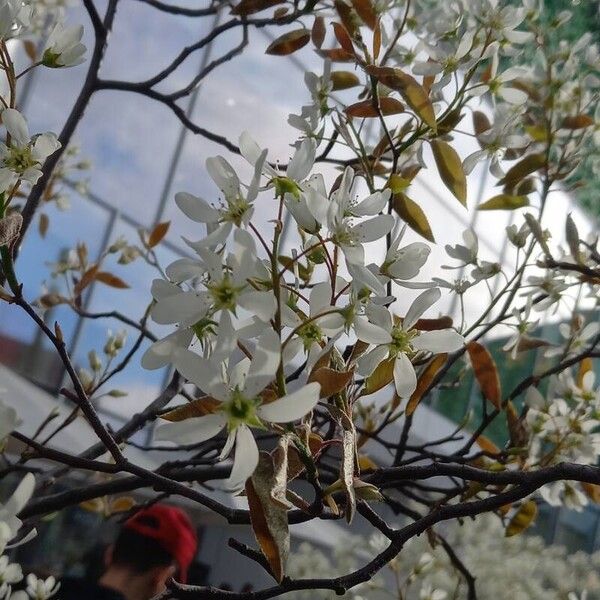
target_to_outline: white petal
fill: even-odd
[[[369,322],[367,318],[360,316],[354,318],[353,326],[356,334],[359,339],[366,342],[376,344],[383,344],[390,343],[392,340],[390,333],[379,326]]]
[[[295,181],[299,182],[303,180],[307,177],[311,170],[315,159],[316,149],[316,144],[314,140],[306,137],[302,142],[299,148],[298,148],[289,164],[286,173],[288,177]]]
[[[18,514],[25,506],[31,497],[35,487],[35,476],[31,473],[27,473],[20,482],[10,498],[5,505],[4,508],[9,514],[14,515]]]
[[[429,351],[434,353],[453,352],[463,347],[465,342],[462,335],[452,329],[443,329],[445,330],[424,331],[412,340],[413,349]]]
[[[169,279],[175,283],[180,283],[187,280],[202,276],[206,273],[206,268],[200,261],[189,258],[182,258],[173,262],[167,267],[165,272]]]
[[[376,192],[372,194],[359,203],[357,206],[352,209],[352,213],[357,216],[368,216],[375,215],[382,211],[390,197],[390,191],[389,189],[384,192]]]
[[[188,326],[195,323],[206,315],[210,304],[206,293],[197,293],[192,291],[182,292],[181,293],[161,299],[156,304],[152,309],[152,317],[156,323],[163,324],[179,323],[183,326]]]
[[[246,379],[244,390],[245,394],[249,396],[256,396],[272,381],[279,366],[281,358],[280,339],[273,329],[269,328],[266,332],[262,334],[257,343],[253,356],[249,373]]]
[[[380,239],[390,232],[394,224],[394,218],[390,215],[379,215],[371,219],[360,223],[351,228],[351,232],[362,242],[372,242]]]
[[[178,330],[162,339],[155,342],[147,349],[143,356],[141,361],[142,367],[149,370],[158,369],[168,365],[172,362],[173,354],[177,348],[182,348],[187,349],[193,337],[193,331],[190,329]]]
[[[239,192],[239,180],[236,173],[228,162],[221,156],[208,158],[206,161],[206,167],[212,179],[223,192],[226,198],[233,198],[237,196]]]
[[[400,398],[409,398],[415,390],[417,385],[417,377],[413,365],[405,354],[401,353],[396,358],[393,372],[396,391]]]
[[[259,451],[251,431],[246,425],[242,425],[237,428],[236,435],[235,454],[233,467],[230,476],[225,482],[227,489],[236,490],[244,486],[247,479],[252,475],[258,464],[259,456]]]
[[[426,311],[436,302],[441,298],[441,291],[437,288],[431,288],[420,294],[413,302],[407,312],[403,322],[403,329],[407,330],[411,328],[422,315]]]
[[[322,312],[331,307],[331,285],[325,282],[323,282],[315,285],[312,289],[309,296],[310,312],[311,316]]]
[[[319,400],[320,383],[312,382],[293,392],[285,396],[270,403],[262,405],[256,410],[261,418],[269,422],[284,423],[295,421],[303,417],[313,409]]]
[[[223,401],[226,397],[226,388],[224,382],[222,381],[220,369],[216,363],[208,361],[190,350],[184,349],[180,349],[175,352],[173,362],[177,370],[189,381],[194,384],[203,392]]]
[[[186,244],[197,252],[202,249],[207,248],[214,248],[214,247],[225,243],[233,227],[233,223],[229,222],[221,224],[213,231],[201,239],[195,242],[189,240],[182,236],[182,238]]]
[[[217,435],[226,426],[226,416],[221,412],[196,418],[190,418],[182,421],[172,422],[162,421],[157,427],[154,434],[154,440],[159,441],[169,441],[181,444],[191,444],[203,442]]]
[[[203,223],[216,222],[219,220],[219,213],[216,209],[212,207],[204,200],[191,194],[183,192],[180,192],[175,195],[175,201],[180,210],[189,218],[194,221]]]
[[[24,146],[28,144],[30,140],[30,136],[26,120],[20,112],[15,109],[9,108],[1,112],[2,121],[8,132],[16,143],[20,146]]]
[[[247,310],[263,321],[267,322],[274,316],[277,307],[275,297],[271,292],[255,291],[248,291],[241,295],[238,300],[238,304],[243,308]]]
[[[430,252],[430,247],[423,243],[419,242],[414,242],[399,250],[397,254],[397,258],[388,268],[388,273],[395,278],[404,280],[411,279],[417,275],[428,259]]]
[[[359,374],[367,378],[386,357],[388,353],[388,348],[385,346],[378,346],[371,351],[360,357],[357,362],[357,369]]]

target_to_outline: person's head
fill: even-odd
[[[186,514],[178,508],[161,504],[156,504],[139,511],[124,523],[114,544],[108,548],[105,559],[107,569],[101,579],[101,583],[122,593],[129,600],[145,600],[154,596],[163,590],[168,579],[173,576],[182,583],[186,581],[188,568],[194,557],[197,547],[197,538],[192,524]]]

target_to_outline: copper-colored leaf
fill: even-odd
[[[10,244],[18,238],[22,227],[23,219],[19,212],[12,212],[0,219],[0,246]]]
[[[292,54],[306,45],[310,39],[310,31],[304,28],[291,31],[279,37],[270,44],[266,50],[266,54],[281,56]]]
[[[287,510],[283,508],[277,503],[273,502],[270,493],[274,486],[274,469],[271,456],[261,451],[259,462],[255,471],[251,478],[247,480],[245,488],[249,508],[251,525],[260,548],[268,563],[274,578],[280,583],[285,573],[285,567],[289,553],[290,540],[287,516]]]
[[[324,41],[326,32],[324,19],[320,16],[316,16],[311,31],[311,37],[314,44],[316,48],[320,49]]]
[[[419,404],[424,394],[434,379],[436,375],[446,362],[447,354],[443,353],[434,357],[425,368],[419,377],[416,388],[409,400],[406,409],[406,415],[408,416],[412,415]]]
[[[332,89],[335,91],[345,90],[360,85],[360,81],[358,77],[353,73],[349,71],[333,71],[331,74]]]
[[[328,59],[333,62],[351,62],[354,60],[354,56],[346,51],[342,48],[333,48],[329,49],[321,49],[316,52],[322,57]]]
[[[466,207],[467,195],[467,179],[459,156],[455,150],[446,142],[435,138],[431,143],[434,158],[439,173],[442,180],[446,186],[461,203]]]
[[[354,54],[354,47],[351,38],[346,29],[342,24],[333,22],[332,25],[334,29],[334,33],[337,40],[340,45],[344,50],[350,54]]]
[[[529,205],[529,200],[527,196],[523,195],[497,194],[477,207],[477,210],[513,210],[524,207]]]
[[[427,331],[432,331],[451,328],[453,327],[453,319],[448,316],[443,316],[438,318],[421,318],[415,323],[413,327],[418,330]]]
[[[411,76],[398,69],[387,67],[382,67],[368,66],[367,71],[374,76],[384,85],[394,90],[398,91],[406,102],[421,119],[425,123],[434,131],[438,129],[434,109],[426,90]]]
[[[593,371],[593,361],[591,357],[586,357],[579,362],[579,367],[577,375],[577,386],[581,389],[583,386],[583,381],[585,376],[588,372]]]
[[[136,504],[134,498],[127,496],[121,496],[116,498],[110,502],[110,510],[111,514],[128,511],[132,509]]]
[[[536,502],[533,500],[528,500],[521,505],[510,521],[505,532],[506,537],[510,537],[521,533],[531,526],[535,521],[538,511]]]
[[[403,193],[399,193],[393,195],[393,208],[406,223],[410,228],[429,241],[435,244],[435,239],[426,215],[419,205]]]
[[[475,376],[484,397],[497,409],[501,409],[501,391],[498,371],[492,356],[486,348],[477,342],[473,341],[467,344],[467,349],[471,362]]]
[[[33,41],[29,40],[23,40],[24,49],[29,59],[34,63],[37,59],[37,45]]]
[[[244,16],[250,15],[261,11],[284,2],[284,0],[241,0],[238,4],[231,9],[231,14],[235,15]]]
[[[120,289],[124,289],[129,288],[129,285],[120,278],[111,273],[102,271],[101,273],[99,270],[96,274],[94,279],[107,285],[114,288]]]
[[[374,30],[376,26],[377,22],[377,15],[372,4],[371,0],[351,0],[354,8],[356,12],[362,20],[370,29]]]
[[[521,448],[527,445],[529,438],[527,430],[519,416],[519,415],[512,402],[509,401],[506,406],[506,415],[508,428],[510,436],[510,440],[512,448]]]
[[[600,485],[591,483],[581,482],[580,484],[583,490],[590,500],[596,504],[600,504]]]
[[[488,438],[482,435],[477,437],[476,441],[481,450],[488,453],[496,455],[500,453],[500,449]]]
[[[217,400],[209,396],[204,396],[188,403],[177,407],[162,415],[161,418],[172,422],[185,420],[191,418],[200,417],[214,413],[221,403]]]
[[[574,130],[579,129],[586,128],[594,125],[595,123],[594,119],[590,116],[586,114],[580,114],[578,115],[565,117],[561,125],[562,128],[570,129]]]
[[[374,118],[379,116],[378,111],[372,100],[365,100],[349,106],[345,109],[345,113],[350,117],[369,118]],[[379,99],[379,108],[383,116],[402,113],[404,110],[404,105],[397,99],[390,97],[384,97]]]
[[[170,225],[170,221],[166,221],[157,224],[152,231],[149,236],[148,241],[148,247],[152,248],[156,246],[160,243],[167,233],[169,229]]]
[[[544,166],[546,162],[546,157],[544,153],[537,153],[528,155],[510,168],[502,179],[497,183],[500,185],[505,185],[511,188],[515,186],[520,181],[529,175],[535,172]]]
[[[360,454],[358,457],[358,465],[361,471],[377,470],[379,468],[377,464],[368,456],[364,454]]]
[[[395,359],[387,359],[381,362],[373,372],[371,375],[366,378],[365,385],[363,391],[363,395],[368,395],[378,391],[392,382],[393,376],[393,370]]]
[[[327,398],[344,390],[353,377],[353,371],[348,371],[340,372],[327,367],[323,367],[312,372],[309,378],[308,382],[317,382],[321,385],[320,394],[320,398]]]
[[[346,4],[345,0],[334,0],[334,5],[337,12],[344,26],[351,36],[354,36],[358,30],[358,24],[355,16],[352,10],[348,4]]]
[[[85,271],[79,282],[75,285],[74,292],[76,296],[80,295],[83,290],[95,280],[97,274],[100,266],[96,264],[91,267]]]
[[[48,230],[49,224],[49,218],[47,214],[45,213],[40,213],[39,217],[38,226],[38,230],[40,234],[40,235],[43,239],[45,237]]]
[[[289,482],[299,476],[305,469],[305,465],[300,456],[300,454],[296,447],[290,446],[288,450],[288,469],[287,478]],[[308,436],[307,445],[313,459],[319,455],[323,447],[323,439],[318,434],[311,432]]]
[[[473,125],[476,135],[479,135],[484,132],[488,130],[492,127],[491,123],[488,118],[483,112],[479,111],[474,111],[472,116],[473,118]]]
[[[381,50],[382,38],[381,25],[379,20],[377,20],[373,35],[372,47],[373,55],[375,62],[378,58]]]

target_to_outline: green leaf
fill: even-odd
[[[356,74],[349,71],[333,71],[331,74],[332,88],[334,91],[338,91],[347,89],[355,87],[360,85],[360,81]]]
[[[460,158],[454,149],[448,143],[438,139],[434,139],[431,143],[434,158],[441,178],[446,186],[461,203],[466,207],[467,195],[467,182]]]
[[[529,175],[535,172],[544,166],[546,162],[546,155],[543,153],[537,153],[528,155],[510,168],[503,178],[499,180],[498,185],[505,185],[511,188],[513,187],[523,179]]]
[[[482,204],[477,207],[477,210],[513,210],[524,207],[529,205],[529,200],[527,196],[519,195],[518,196],[507,194],[500,194],[495,196],[494,196]]]

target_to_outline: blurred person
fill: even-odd
[[[193,526],[189,518],[181,509],[163,504],[156,504],[139,511],[124,523],[114,543],[106,549],[104,556],[105,571],[95,584],[80,580],[67,578],[63,580],[59,596],[60,600],[148,600],[164,590],[168,580],[172,577],[184,584],[187,579],[188,569],[197,551],[197,537]]]

